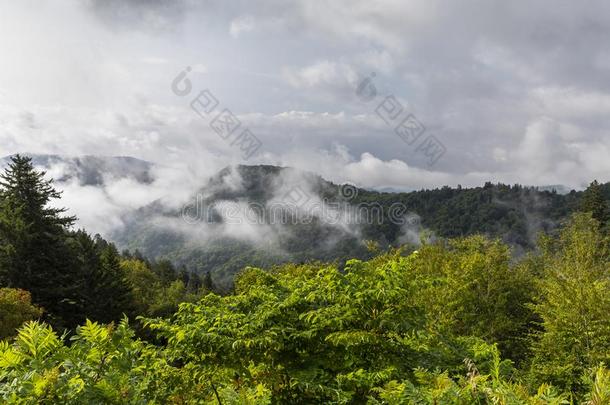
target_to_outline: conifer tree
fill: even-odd
[[[167,260],[161,260],[153,265],[153,271],[159,276],[161,280],[164,285],[169,285],[173,281],[174,281],[179,277],[174,266],[171,261]]]
[[[93,240],[85,231],[78,231],[73,235],[76,242],[76,253],[80,261],[83,288],[80,295],[83,306],[83,315],[92,320],[104,322],[119,321],[124,314],[130,313],[133,308],[133,303],[131,291],[120,263],[120,258],[114,246],[103,239],[98,234]]]
[[[191,276],[190,273],[186,267],[187,266],[181,265],[178,274],[178,280],[181,280],[185,286],[189,286]]]
[[[53,186],[52,181],[45,179],[45,173],[34,168],[31,158],[17,155],[12,157],[7,169],[0,177],[0,280],[5,286],[24,289],[32,293],[33,302],[42,306],[51,317],[61,315],[64,321],[77,311],[76,292],[79,288],[74,264],[67,241],[68,228],[76,221],[74,217],[64,215],[67,209],[50,207],[50,203],[62,195]]]
[[[203,287],[207,292],[215,291],[215,287],[210,273],[211,272],[207,271],[202,282],[200,282],[200,286],[204,286]]]
[[[124,271],[121,266],[120,258],[114,246],[110,245],[101,252],[101,266],[98,281],[95,287],[97,294],[103,301],[98,302],[97,309],[100,313],[99,319],[106,322],[113,321],[117,321],[125,314],[130,312],[132,308],[132,293],[126,281]]]

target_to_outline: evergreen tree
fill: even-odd
[[[204,288],[207,292],[215,291],[215,287],[210,273],[211,272],[207,271],[202,282],[200,280],[200,282],[199,286]]]
[[[95,319],[97,318],[89,312],[93,306],[90,297],[96,297],[95,285],[98,280],[97,274],[101,266],[100,258],[94,242],[84,230],[79,230],[71,235],[70,242],[71,240],[72,253],[76,258],[79,269],[80,283],[79,281],[80,288],[78,292],[78,303],[81,308],[80,319],[80,323],[84,322],[86,318]]]
[[[0,268],[1,282],[8,287],[24,289],[31,292],[34,303],[43,306],[45,310],[57,324],[69,324],[75,320],[71,317],[77,311],[76,292],[78,288],[76,269],[67,242],[67,230],[75,221],[74,217],[64,216],[66,209],[50,207],[51,201],[60,198],[60,193],[52,186],[52,180],[45,180],[45,173],[34,169],[31,158],[17,155],[12,158],[4,174],[0,175]]]
[[[127,284],[125,275],[123,271],[118,253],[113,246],[108,246],[101,252],[101,266],[98,281],[94,287],[100,300],[95,306],[99,314],[98,318],[102,321],[106,322],[119,320],[124,314],[130,312],[132,305],[132,297],[131,290]]]
[[[188,286],[190,282],[190,273],[186,267],[187,266],[182,265],[179,270],[178,277],[178,279],[182,281],[185,286]]]
[[[131,291],[120,263],[120,258],[114,246],[103,239],[98,235],[93,240],[85,231],[79,231],[74,234],[74,238],[77,242],[76,251],[80,261],[83,288],[80,295],[83,306],[83,316],[96,321],[108,322],[120,320],[123,314],[131,312],[133,301]]]
[[[173,264],[168,260],[161,260],[153,265],[153,271],[159,276],[161,280],[164,285],[169,285],[171,282],[176,280],[178,276],[175,268]]]
[[[143,262],[146,266],[150,268],[152,266],[149,260],[137,249],[136,249],[132,256],[130,258]]]
[[[591,213],[593,218],[597,220],[603,228],[608,221],[610,214],[607,201],[605,199],[603,194],[601,185],[595,180],[590,185],[584,193],[581,202],[581,211]]]

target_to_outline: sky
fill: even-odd
[[[0,155],[27,153],[79,155],[133,156],[203,178],[230,164],[273,164],[313,171],[334,182],[347,182],[363,187],[408,190],[450,185],[477,186],[487,181],[533,185],[561,185],[581,189],[593,180],[610,181],[610,3],[603,0],[582,1],[410,0],[172,0],[0,0]],[[244,151],[243,139],[256,140],[257,148]],[[395,129],[405,122],[412,125],[407,133]]]

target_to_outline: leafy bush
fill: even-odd
[[[570,223],[557,238],[544,238],[541,243],[542,253],[540,262],[543,274],[538,286],[538,298],[534,309],[541,319],[542,327],[533,343],[534,355],[532,362],[532,372],[536,381],[549,381],[574,391],[584,390],[582,378],[583,373],[601,363],[610,364],[610,238],[600,232],[598,222],[585,213],[574,217]]]
[[[24,322],[39,318],[42,314],[42,309],[36,306],[31,304],[31,296],[29,292],[23,290],[6,288],[0,288],[0,340],[14,336],[17,330]]]
[[[540,252],[516,263],[503,243],[476,236],[428,245],[405,257],[400,250],[387,252],[368,261],[350,260],[343,270],[328,264],[284,265],[269,271],[248,267],[236,280],[235,294],[224,297],[210,293],[197,302],[182,303],[171,318],[140,319],[159,345],[137,339],[126,321],[106,326],[88,321],[70,338],[58,335],[45,323],[27,322],[12,342],[0,343],[0,401],[10,403],[276,404],[292,403],[379,404],[608,404],[610,397],[610,372],[605,366],[610,348],[608,239],[589,213],[575,216],[559,235],[541,240]],[[144,297],[146,293],[147,268],[133,261],[125,269]],[[170,283],[166,290],[176,300],[185,292],[179,283]]]

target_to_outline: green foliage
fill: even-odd
[[[591,207],[583,206],[586,213],[575,214],[561,230],[540,238],[538,250],[518,261],[503,242],[480,235],[426,243],[413,253],[394,248],[382,254],[380,243],[369,242],[371,260],[353,259],[341,264],[314,262],[276,266],[267,271],[251,265],[236,276],[234,292],[224,297],[214,293],[210,272],[203,279],[167,261],[149,262],[136,253],[119,255],[115,247],[100,238],[67,229],[72,219],[61,217],[62,211],[47,208],[48,201],[59,196],[25,158],[17,157],[0,184],[0,283],[30,287],[34,303],[48,303],[49,318],[59,329],[40,322],[25,322],[11,341],[0,341],[0,402],[20,404],[90,403],[205,404],[339,403],[346,404],[562,404],[575,403],[608,404],[610,399],[610,284],[610,240]],[[417,194],[435,204],[445,198],[457,198],[459,210],[469,201],[486,212],[486,224],[473,224],[470,230],[486,226],[490,234],[506,225],[504,214],[494,201],[506,202],[506,195],[527,195],[532,190],[488,184],[477,193],[464,194],[447,189]],[[0,338],[8,336],[25,321],[39,317],[41,309],[31,304],[27,291],[0,288]],[[139,315],[138,336],[123,318],[123,314]],[[77,321],[84,325],[60,336],[56,331]],[[568,208],[552,204],[546,208],[561,216]],[[305,234],[308,243],[320,229]],[[549,201],[560,201],[550,192]],[[359,195],[364,201],[373,195]]]
[[[585,384],[588,388],[589,392],[585,395],[586,403],[591,405],[610,404],[610,371],[602,366],[598,366],[583,379]]]
[[[209,291],[198,280],[197,276],[188,275],[180,277],[172,270],[175,279],[168,277],[164,281],[161,276],[151,269],[150,265],[139,259],[125,259],[120,262],[121,272],[124,276],[129,289],[133,307],[133,313],[150,317],[169,316],[176,311],[180,303],[187,302],[193,302]]]
[[[608,244],[588,215],[576,216],[558,237],[542,240],[540,256],[513,265],[505,245],[479,237],[459,239],[446,244],[427,245],[407,257],[395,250],[366,261],[350,260],[343,271],[327,264],[287,265],[268,271],[249,267],[237,278],[235,294],[223,297],[208,293],[199,302],[183,303],[171,318],[142,319],[161,344],[156,345],[137,339],[126,321],[105,326],[88,321],[66,343],[48,326],[35,322],[25,324],[11,343],[0,343],[0,401],[7,403],[46,403],[257,404],[290,403],[449,404],[606,404],[610,395],[610,371],[601,364],[608,349],[607,309],[593,308],[594,303],[605,305],[600,290],[580,296],[573,278],[584,281],[582,291],[606,276]],[[539,316],[539,333],[530,336],[535,357],[522,359],[521,370],[509,359],[503,360],[496,339],[508,348],[519,347],[533,315]],[[164,284],[145,262],[128,258],[120,264],[128,279],[141,281],[131,289],[146,295],[148,282]],[[186,287],[181,279],[163,286],[164,294],[180,296]],[[522,377],[528,366],[532,370],[528,379]]]
[[[82,307],[82,322],[87,318],[107,323],[120,320],[124,314],[131,314],[133,309],[132,294],[120,264],[121,258],[113,245],[109,244],[98,236],[91,238],[85,231],[79,231],[71,234],[72,250],[79,266],[80,282],[81,288],[78,294],[78,301]]]
[[[563,403],[567,396],[544,384],[535,395],[526,386],[511,381],[519,373],[507,362],[500,361],[499,351],[479,341],[497,342],[510,357],[526,364],[528,337],[537,315],[530,304],[536,295],[536,277],[525,264],[512,265],[508,249],[503,244],[480,237],[470,237],[443,244],[427,245],[408,257],[403,257],[398,250],[366,262],[352,260],[342,272],[332,266],[283,266],[270,273],[251,267],[237,277],[235,296],[223,297],[209,295],[198,304],[184,304],[171,320],[148,320],[146,324],[168,340],[167,351],[176,362],[201,365],[210,379],[225,375],[234,376],[235,384],[250,386],[263,383],[278,402],[335,402],[340,403],[389,400],[394,394],[395,403],[489,403]],[[462,365],[462,360],[469,356],[474,346],[475,359],[486,367],[485,376],[474,375],[472,361]],[[470,373],[469,381],[459,377],[465,372]],[[223,377],[214,382],[220,386],[227,381]]]
[[[314,260],[343,263],[352,258],[365,260],[378,251],[401,244],[404,238],[404,227],[389,213],[395,213],[396,204],[403,204],[407,212],[417,213],[421,219],[421,227],[442,238],[455,238],[480,234],[499,239],[522,251],[534,249],[540,232],[553,232],[563,220],[580,208],[584,193],[573,191],[567,194],[518,185],[490,184],[474,188],[450,187],[401,193],[385,193],[362,189],[348,202],[341,194],[341,186],[328,182],[317,176],[305,173],[292,173],[295,169],[261,166],[239,166],[235,169],[242,180],[242,187],[237,190],[224,179],[233,169],[226,169],[210,180],[198,194],[210,196],[200,202],[209,208],[224,200],[253,203],[257,207],[265,207],[276,198],[274,192],[286,177],[303,178],[307,190],[330,205],[348,203],[354,212],[370,212],[368,220],[352,221],[362,238],[321,221],[274,226],[268,222],[269,215],[259,218],[261,222],[269,224],[277,242],[267,240],[254,244],[228,237],[207,242],[204,246],[190,242],[184,233],[155,225],[154,219],[161,215],[181,222],[182,211],[168,210],[160,204],[152,204],[130,218],[123,231],[117,236],[121,244],[132,249],[139,249],[151,257],[167,259],[185,265],[202,275],[209,271],[217,286],[229,290],[235,274],[247,266],[265,268],[290,262],[302,263]],[[598,186],[603,200],[610,201],[610,183]],[[375,211],[384,213],[380,219],[375,218]],[[206,218],[201,221],[221,221],[216,218]],[[362,240],[372,242],[365,245]]]
[[[503,354],[516,362],[524,359],[527,349],[526,338],[535,314],[527,307],[535,295],[533,274],[522,266],[511,266],[511,255],[507,246],[498,241],[492,241],[480,236],[452,240],[447,243],[423,246],[414,256],[413,276],[417,281],[418,297],[427,312],[436,319],[435,326],[442,333],[449,333],[459,336],[477,336],[490,343],[498,343]]]
[[[39,318],[42,314],[42,309],[36,306],[31,304],[31,296],[27,291],[15,289],[4,288],[0,288],[0,340],[2,340],[15,335],[16,331],[24,322]]]
[[[457,340],[451,346],[428,329],[431,322],[410,298],[416,285],[406,276],[404,269],[409,266],[409,259],[398,257],[381,265],[351,260],[344,273],[331,266],[284,272],[280,269],[271,275],[258,269],[247,269],[236,281],[236,295],[223,298],[212,294],[207,296],[198,304],[182,304],[172,320],[148,320],[147,325],[168,340],[167,351],[175,361],[191,364],[203,363],[209,379],[227,375],[234,376],[236,383],[251,386],[262,384],[271,390],[274,399],[291,403],[323,400],[341,402],[366,399],[374,387],[382,385],[394,376],[410,375],[413,363],[433,367],[450,364],[458,366],[462,357]],[[429,346],[437,346],[434,354],[428,352]],[[224,378],[215,382],[220,386],[227,383]]]
[[[547,385],[541,385],[533,395],[525,386],[512,381],[507,373],[510,369],[510,364],[501,361],[497,347],[483,344],[473,347],[473,354],[475,361],[466,358],[467,373],[463,376],[450,377],[447,372],[432,372],[422,369],[415,370],[415,381],[391,381],[383,387],[377,390],[379,398],[369,401],[376,404],[512,404],[568,404],[566,395]],[[480,369],[476,364],[481,364],[486,369]]]
[[[607,200],[603,194],[602,186],[595,180],[590,185],[584,193],[581,202],[580,210],[587,213],[590,213],[594,219],[598,221],[603,228],[610,221],[610,211]]]
[[[144,353],[146,346],[131,339],[132,333],[123,322],[116,330],[111,326],[102,326],[87,321],[72,339],[72,344],[68,346],[46,325],[35,323],[26,324],[20,331],[13,344],[0,349],[0,379],[3,383],[0,387],[0,395],[7,403],[30,403],[51,404],[59,402],[69,404],[94,403],[124,403],[126,399],[133,395],[134,388],[128,378],[132,373],[136,378],[140,372],[135,366],[146,367]]]
[[[105,326],[87,321],[71,339],[69,346],[47,326],[36,322],[25,324],[12,344],[0,343],[0,402],[11,404],[122,404],[126,403],[177,404],[191,403],[204,404],[216,404],[216,397],[209,383],[202,380],[196,369],[175,367],[168,363],[164,354],[156,347],[134,339],[134,333],[123,320],[116,328],[112,325]],[[269,393],[263,386],[237,389],[224,388],[217,391],[223,404],[258,404],[269,403]]]
[[[532,371],[537,380],[545,380],[578,392],[582,389],[581,375],[587,370],[601,363],[610,364],[610,262],[610,239],[600,232],[597,221],[593,219],[587,214],[581,214],[574,217],[569,226],[563,229],[558,238],[544,238],[542,245],[542,260],[543,276],[539,283],[539,297],[534,308],[541,318],[543,328],[537,335],[533,345],[535,354],[532,364]]]
[[[66,237],[68,228],[74,221],[74,217],[63,217],[64,209],[50,208],[50,203],[61,196],[53,187],[51,181],[45,179],[45,173],[34,170],[30,157],[14,156],[5,172],[0,175],[0,283],[7,287],[24,289],[32,293],[33,302],[44,307],[48,315],[52,316],[62,314],[64,319],[58,320],[57,324],[70,324],[78,320],[73,315],[77,310],[78,276]]]

